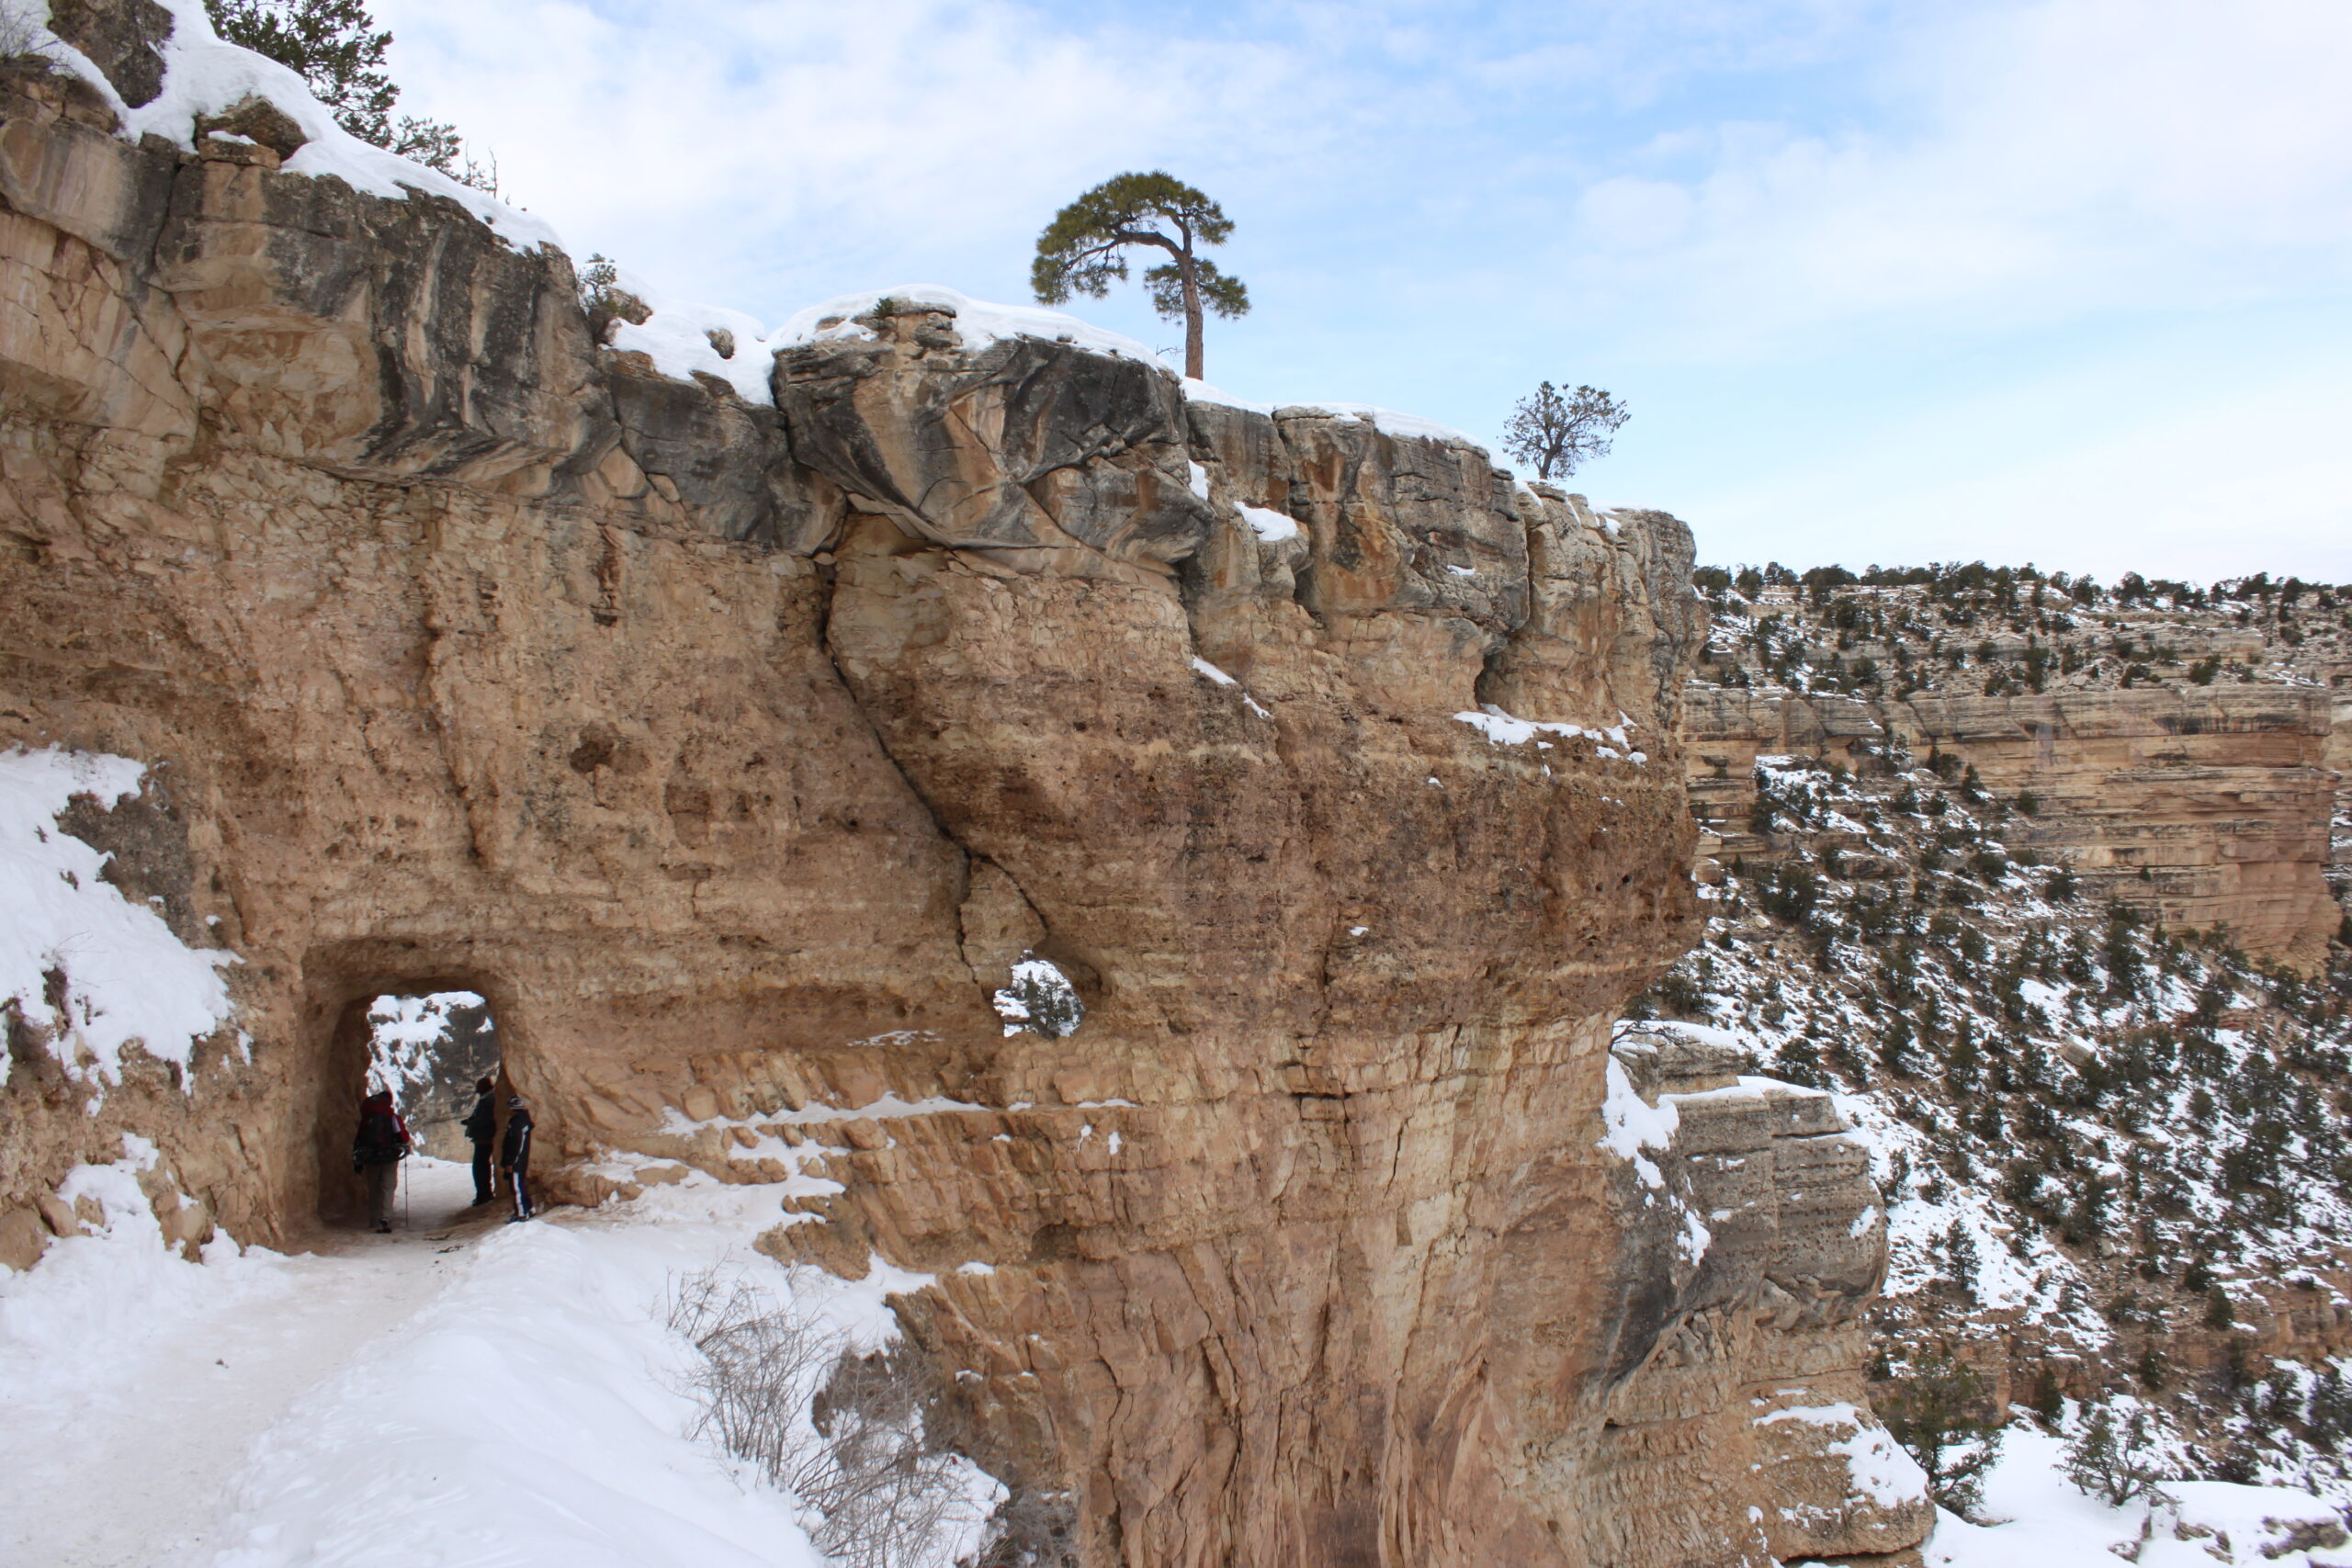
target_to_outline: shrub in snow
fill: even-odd
[[[1977,1295],[1980,1257],[1974,1239],[1962,1220],[1954,1218],[1936,1244],[1944,1265],[1942,1276],[1955,1294],[1963,1300],[1973,1303]]]
[[[1012,967],[1010,985],[993,994],[994,1008],[1005,1021],[1004,1032],[1008,1037],[1027,1029],[1052,1040],[1073,1034],[1083,1021],[1083,1007],[1072,984],[1057,966],[1028,953]]]
[[[990,1523],[993,1538],[978,1557],[971,1561],[970,1568],[1081,1568],[1076,1544],[1077,1518],[1074,1498],[1067,1492],[1051,1493],[1024,1490],[1009,1496]]]
[[[642,299],[620,286],[617,265],[601,254],[592,254],[577,280],[582,307],[587,315],[591,337],[599,344],[609,342],[616,323],[643,324],[651,318],[652,310]]]
[[[365,141],[415,161],[487,194],[497,196],[495,159],[488,168],[463,155],[464,141],[450,123],[390,113],[401,93],[383,68],[392,34],[376,28],[372,17],[357,0],[205,0],[209,18],[222,39],[272,59],[303,75],[306,85],[344,130]]]
[[[1920,1357],[1897,1374],[1891,1389],[1872,1401],[1885,1427],[1926,1472],[1929,1493],[1939,1506],[1964,1518],[1973,1517],[1980,1506],[1985,1474],[1998,1456],[2002,1437],[1997,1423],[1986,1417],[1987,1401],[1982,1381],[1971,1366],[1946,1352]]]
[[[800,1314],[740,1277],[714,1268],[684,1277],[672,1287],[667,1323],[702,1354],[690,1391],[703,1411],[695,1435],[709,1435],[810,1510],[809,1539],[831,1561],[846,1568],[945,1568],[964,1556],[997,1499],[998,1488],[967,1459],[929,1442],[922,1412],[933,1381],[922,1360],[904,1348],[856,1356],[829,1326]]]
[[[44,29],[38,25],[21,0],[0,0],[0,62],[24,60],[49,60],[54,49]]]
[[[2045,1361],[2038,1370],[2027,1404],[2046,1429],[2054,1432],[2060,1428],[2065,1416],[2065,1399],[2054,1370]]]
[[[1708,999],[1714,966],[1702,951],[1684,958],[1668,970],[1648,990],[1632,999],[1627,1005],[1623,1016],[1636,1021],[1660,1018],[1704,1020],[1709,1016]]]
[[[2085,1494],[2118,1507],[2152,1490],[2162,1474],[2154,1423],[2146,1408],[2135,1404],[2119,1424],[2106,1404],[2092,1407],[2079,1434],[2064,1448],[2060,1466],[2070,1482]]]

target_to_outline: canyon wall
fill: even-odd
[[[2330,726],[2324,764],[2336,773],[2327,882],[2345,919],[2352,922],[2352,692],[2339,689],[2332,693]],[[2342,926],[2340,930],[2352,933],[2352,926]]]
[[[2338,811],[2342,742],[2330,740],[2342,694],[2313,686],[2249,685],[2081,692],[2007,698],[1917,694],[1900,703],[1826,694],[1804,696],[1693,683],[1685,705],[1691,793],[1714,856],[1771,854],[1773,846],[1748,829],[1756,756],[1804,753],[1864,766],[1894,739],[1923,759],[1933,746],[1976,768],[1984,786],[2000,796],[2034,795],[2035,815],[2013,818],[2004,835],[2012,849],[2031,849],[2075,867],[2089,895],[2156,909],[2172,924],[2208,929],[2225,924],[2250,953],[2316,968],[2343,915],[2327,885],[2331,818]]]
[[[877,299],[777,354],[764,401],[599,345],[563,255],[510,247],[453,201],[285,172],[284,127],[246,105],[243,138],[125,141],[105,96],[66,74],[12,67],[0,91],[0,745],[119,753],[149,765],[144,793],[74,823],[187,942],[226,950],[238,1018],[181,1070],[130,1055],[117,1083],[12,1010],[0,1213],[70,1228],[45,1194],[70,1166],[153,1138],[181,1234],[297,1244],[341,1207],[366,1003],[381,991],[482,993],[560,1195],[589,1202],[695,1167],[739,1182],[819,1169],[839,1190],[783,1202],[763,1247],[856,1274],[876,1258],[937,1275],[900,1312],[967,1404],[981,1460],[1021,1488],[1071,1498],[1088,1564],[1726,1564],[1905,1549],[1929,1522],[1916,1491],[1888,1485],[1861,1395],[1861,1312],[1884,1266],[1867,1163],[1826,1101],[1610,1035],[1621,1005],[1686,948],[1696,922],[1678,707],[1700,619],[1681,524],[1515,485],[1475,446],[1318,409],[1249,410],[1194,400],[1159,366],[1047,338],[978,332],[939,300]],[[1066,1036],[1005,1026],[991,997],[1029,953],[1071,978],[1086,1015]],[[70,1019],[73,957],[48,982]]]

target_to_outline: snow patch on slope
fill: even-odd
[[[1975,1525],[1939,1510],[1936,1529],[1921,1554],[1930,1568],[2073,1568],[2123,1561],[2120,1549],[2137,1545],[2132,1560],[2146,1568],[2327,1568],[2346,1555],[2342,1548],[2287,1549],[2295,1525],[2341,1526],[2342,1518],[2327,1500],[2289,1487],[2237,1484],[2212,1481],[2163,1481],[2157,1497],[2112,1507],[2082,1494],[2066,1481],[2061,1468],[2062,1438],[2013,1427],[1986,1483],[1982,1516],[1994,1523]]]
[[[51,750],[0,753],[0,1004],[12,1005],[22,1021],[52,1035],[49,1047],[72,1076],[94,1088],[119,1081],[120,1054],[135,1041],[153,1057],[178,1065],[184,1089],[196,1043],[229,1022],[233,1010],[219,968],[238,962],[233,954],[187,948],[153,910],[130,902],[101,875],[108,857],[60,828],[56,819],[76,795],[88,795],[108,809],[141,789],[144,765],[121,757]]]
[[[1826,1445],[1826,1451],[1846,1460],[1853,1493],[1868,1497],[1878,1507],[1891,1508],[1920,1501],[1928,1495],[1927,1476],[1916,1461],[1895,1444],[1888,1433],[1849,1402],[1840,1401],[1822,1405],[1782,1408],[1758,1418],[1756,1424],[1764,1427],[1792,1420],[1831,1429],[1847,1429],[1849,1436]]]
[[[1301,530],[1299,524],[1291,515],[1272,509],[1243,503],[1237,509],[1261,542],[1282,542],[1300,537]]]
[[[36,1422],[98,1411],[138,1449],[90,1449],[82,1482],[101,1486],[110,1463],[140,1483],[124,1506],[152,1513],[105,1561],[179,1562],[187,1542],[227,1541],[215,1568],[283,1568],[332,1562],[351,1568],[449,1562],[561,1563],[576,1568],[829,1568],[810,1542],[802,1502],[696,1435],[695,1350],[668,1328],[664,1303],[680,1279],[718,1264],[840,1350],[863,1355],[899,1338],[890,1295],[923,1290],[933,1279],[873,1259],[868,1278],[853,1282],[757,1255],[752,1240],[784,1216],[778,1185],[723,1184],[702,1173],[591,1213],[570,1210],[536,1224],[372,1243],[360,1251],[288,1258],[217,1239],[198,1266],[170,1254],[138,1180],[156,1162],[153,1147],[129,1138],[122,1160],[74,1172],[60,1195],[105,1211],[94,1233],[56,1242],[31,1274],[0,1276],[0,1388]],[[976,1549],[1002,1488],[967,1463],[956,1467],[949,1525],[908,1568],[942,1568]],[[250,1370],[261,1348],[321,1370],[305,1391],[254,1412],[243,1401],[270,1398]],[[186,1466],[218,1477],[200,1494],[177,1495],[180,1449],[196,1454],[222,1428],[257,1432],[250,1449]],[[429,1304],[351,1326],[314,1298],[370,1299],[387,1290]],[[143,1400],[164,1383],[182,1425],[159,1447]],[[187,1420],[188,1381],[213,1386],[212,1421]],[[444,1185],[462,1195],[463,1167],[447,1166]],[[177,1512],[155,1511],[151,1487],[175,1498]]]
[[[286,1568],[329,1560],[356,1565],[442,1562],[451,1542],[465,1542],[467,1562],[560,1562],[578,1568],[824,1568],[795,1499],[694,1438],[695,1352],[662,1322],[661,1303],[677,1279],[718,1262],[854,1354],[876,1349],[899,1337],[887,1296],[932,1282],[877,1260],[866,1280],[847,1282],[807,1267],[787,1268],[747,1249],[751,1235],[780,1217],[775,1187],[729,1187],[701,1173],[588,1216],[492,1232],[478,1242],[440,1299],[299,1403],[255,1449],[237,1494],[238,1520],[219,1568]],[[1001,1488],[973,1468],[958,1519],[932,1559],[940,1568],[973,1548]]]
[[[1595,755],[1605,760],[1626,760],[1638,766],[1646,763],[1646,753],[1630,749],[1628,731],[1634,725],[1621,714],[1619,724],[1603,728],[1584,726],[1573,723],[1521,719],[1497,705],[1487,703],[1478,711],[1456,712],[1452,717],[1480,731],[1491,744],[1515,746],[1536,740],[1540,735],[1553,735],[1566,739],[1581,739],[1595,741]]]
[[[412,1086],[428,1086],[433,1080],[438,1054],[451,1036],[450,1010],[459,1008],[482,1006],[483,998],[477,993],[459,991],[416,997],[385,995],[378,998],[368,1010],[370,1087],[390,1090],[397,1108],[409,1109],[408,1092]]]
[[[1272,418],[1278,411],[1308,415],[1320,414],[1349,422],[1368,423],[1389,436],[1468,446],[1484,453],[1491,450],[1491,443],[1456,428],[1423,417],[1374,405],[1349,402],[1309,402],[1279,404],[1246,400],[1199,379],[1183,378],[1182,391],[1188,401],[1233,408]]]
[[[1612,1055],[1605,1065],[1607,1093],[1602,1111],[1605,1131],[1597,1145],[1633,1164],[1646,1187],[1661,1190],[1666,1183],[1658,1167],[1641,1153],[1644,1148],[1665,1149],[1669,1146],[1679,1123],[1679,1113],[1669,1100],[1653,1108],[1641,1099],[1623,1066]]]
[[[1345,421],[1368,423],[1391,437],[1430,440],[1475,447],[1484,454],[1487,449],[1487,443],[1464,432],[1427,418],[1374,405],[1348,402],[1320,402],[1302,407]]]
[[[260,1299],[281,1288],[265,1248],[244,1253],[222,1233],[204,1249],[204,1265],[190,1265],[171,1250],[138,1178],[157,1165],[156,1150],[146,1140],[126,1134],[123,1157],[108,1164],[77,1166],[55,1190],[60,1201],[85,1216],[84,1232],[52,1241],[38,1267],[27,1274],[0,1270],[0,1383],[14,1403],[80,1398],[152,1339],[223,1300]]]
[[[1191,658],[1191,667],[1194,672],[1221,686],[1234,686],[1238,684],[1237,679],[1198,655]]]

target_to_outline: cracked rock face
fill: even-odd
[[[1610,1148],[1610,1021],[1688,943],[1696,920],[1676,703],[1699,623],[1680,524],[1515,487],[1476,449],[1317,412],[1190,406],[1159,369],[1032,338],[967,344],[940,310],[886,310],[778,360],[773,411],[596,347],[561,256],[511,252],[455,208],[115,141],[55,78],[29,77],[0,101],[0,743],[120,751],[168,780],[170,812],[117,834],[182,919],[228,946],[251,1065],[215,1042],[183,1088],[132,1071],[92,1115],[49,1074],[12,1072],[0,1121],[0,1219],[21,1230],[62,1169],[138,1130],[234,1235],[286,1242],[340,1204],[353,1010],[382,989],[481,991],[567,1192],[600,1197],[630,1155],[757,1181],[814,1159],[844,1190],[779,1215],[766,1246],[856,1272],[876,1255],[938,1277],[901,1308],[967,1404],[979,1458],[1018,1485],[1073,1495],[1090,1564],[1724,1564],[1903,1549],[1927,1527],[1918,1503],[1871,1469],[1858,1315],[1884,1258],[1864,1165],[1825,1102],[1623,1050],[1623,1090],[1677,1128],[1631,1160]],[[1067,1038],[1006,1028],[990,998],[1028,961],[1069,976],[1084,1020]]]

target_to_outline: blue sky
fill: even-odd
[[[1020,301],[1035,235],[1059,205],[1112,173],[1160,166],[1210,191],[1238,224],[1220,261],[1251,286],[1252,315],[1210,325],[1209,379],[1253,400],[1380,402],[1487,434],[1539,378],[1607,386],[1634,408],[1616,451],[1572,481],[1605,503],[1664,506],[1693,524],[1703,558],[1814,563],[1975,558],[2205,578],[2260,570],[2352,580],[2352,8],[2336,0],[2034,0],[2022,4],[1668,0],[1577,5],[956,3],[951,0],[379,0],[409,109],[447,117],[496,153],[511,197],[672,292],[776,320],[837,292],[922,281]],[[1130,289],[1079,311],[1158,346],[1181,341]]]

